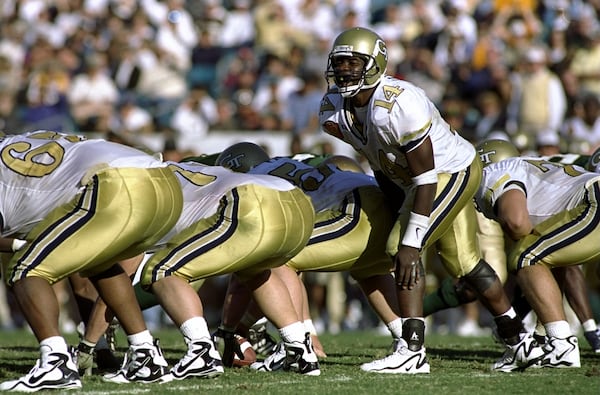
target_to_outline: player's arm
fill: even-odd
[[[525,193],[520,189],[510,189],[502,194],[498,199],[496,203],[496,208],[499,222],[507,235],[514,240],[518,240],[533,232],[533,225],[531,222],[527,206],[527,201]]]
[[[412,179],[416,186],[414,200],[408,223],[403,235],[395,261],[395,267],[396,283],[404,289],[412,289],[419,280],[422,273],[422,266],[420,260],[420,253],[423,246],[423,238],[429,226],[429,221],[437,186],[437,174],[434,167],[434,158],[432,144],[428,135],[421,144],[406,153],[407,163],[412,175]]]
[[[424,141],[416,148],[406,153],[407,163],[410,170],[413,175],[413,180],[417,186],[415,194],[415,198],[412,212],[429,217],[430,216],[437,187],[437,176],[434,167],[434,157],[432,145],[430,137],[426,137]]]

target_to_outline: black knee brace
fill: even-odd
[[[490,265],[484,260],[480,260],[479,262],[472,271],[463,277],[469,286],[479,294],[483,294],[498,278],[496,273]]]

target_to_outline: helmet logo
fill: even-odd
[[[246,155],[242,153],[234,156],[232,155],[228,156],[224,159],[222,163],[227,165],[225,167],[232,169],[236,169],[242,167],[242,161],[245,156]]]
[[[485,164],[489,164],[493,162],[493,161],[491,158],[491,156],[496,154],[496,150],[485,151],[482,149],[478,151],[479,153],[480,158],[481,162]]]
[[[387,47],[384,41],[380,39],[377,39],[375,46],[376,52],[381,53],[387,61]],[[378,53],[374,53],[375,58],[377,54]]]

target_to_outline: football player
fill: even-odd
[[[544,326],[548,339],[544,346],[545,353],[540,365],[550,367],[580,367],[578,340],[572,334],[563,309],[561,291],[550,269],[597,262],[600,256],[596,247],[600,239],[600,214],[598,207],[600,196],[600,174],[588,172],[582,167],[557,163],[534,157],[514,157],[495,162],[494,154],[509,142],[501,140],[483,142],[478,148],[484,167],[482,183],[476,195],[476,203],[483,214],[499,222],[507,236],[516,242],[509,251],[507,263],[510,272],[515,272],[518,283],[527,300]]]
[[[567,299],[584,328],[584,336],[595,352],[600,352],[600,332],[597,327],[590,304],[585,278],[593,277],[589,269],[587,277],[578,266],[568,266],[567,267],[555,268],[553,272]],[[496,220],[489,219],[478,210],[477,215],[479,244],[483,257],[494,269],[503,283],[507,280],[508,274],[506,266],[506,242],[510,243],[509,239],[505,238],[502,228]],[[462,284],[451,278],[444,279],[439,289],[425,297],[424,310],[425,316],[447,308],[458,306],[467,301],[462,300]],[[507,158],[522,156],[517,147],[510,143],[494,140],[486,141],[487,152],[481,157],[486,161],[498,162]],[[559,154],[540,158],[547,161],[572,165],[587,166],[592,160],[593,156],[572,154]],[[530,312],[531,308],[525,299],[521,294],[516,293],[513,299],[513,305],[519,315],[523,317]],[[543,326],[539,325],[535,331],[534,336],[539,343],[544,341],[545,332]],[[585,266],[592,268],[594,264]]]
[[[270,158],[262,148],[255,144],[246,142],[233,145],[222,152],[216,163],[234,170],[254,174],[268,174],[280,177],[299,187],[310,197],[316,212],[316,220],[311,237],[306,247],[285,265],[275,269],[292,291],[300,315],[306,316],[302,286],[297,274],[311,271],[334,272],[347,271],[356,280],[376,313],[390,330],[397,344],[401,336],[402,324],[399,316],[393,278],[391,274],[393,262],[386,253],[386,239],[393,226],[392,212],[374,178],[365,174],[357,163],[352,164],[347,157],[334,156],[324,159],[320,164],[313,166],[291,158],[281,157]],[[270,371],[278,369],[284,356],[281,352],[275,352],[260,365],[254,365],[257,369]],[[224,323],[234,329],[240,318],[238,312],[238,317],[228,317],[224,313]],[[429,365],[425,362],[413,373],[428,373]],[[240,304],[230,301],[229,305],[236,306]]]
[[[0,390],[33,392],[44,389],[79,389],[82,385],[71,351],[58,329],[59,305],[51,285],[76,272],[91,280],[99,294],[119,319],[128,336],[129,350],[123,365],[130,382],[166,382],[172,380],[160,348],[146,327],[128,276],[116,262],[136,255],[155,243],[176,223],[182,208],[182,195],[177,179],[162,162],[136,149],[103,140],[87,140],[82,137],[47,131],[38,131],[27,134],[8,136],[0,138],[0,179],[0,210],[2,225],[1,250],[14,253],[4,268],[3,278],[12,289],[24,315],[40,345],[40,359],[26,376],[0,383]]]
[[[522,322],[512,307],[497,275],[487,262],[480,257],[477,249],[475,210],[472,199],[481,181],[481,164],[472,145],[449,126],[423,90],[409,82],[386,75],[387,49],[384,39],[367,28],[356,27],[346,30],[337,36],[330,52],[326,75],[334,85],[323,97],[320,110],[320,123],[326,132],[342,140],[366,157],[382,188],[399,212],[396,224],[388,239],[388,252],[394,259],[399,302],[403,324],[403,335],[394,353],[386,358],[363,366],[363,370],[379,372],[392,368],[396,372],[410,372],[427,363],[424,344],[425,324],[423,316],[423,299],[426,282],[420,252],[434,245],[446,270],[453,276],[461,278],[493,315],[501,337],[507,346],[504,356],[492,366],[492,370],[505,371],[521,370],[537,362],[544,353],[525,331]]]
[[[182,213],[176,225],[151,249],[153,253],[141,269],[140,286],[153,293],[164,310],[179,328],[187,345],[187,352],[170,371],[175,379],[216,377],[224,372],[222,359],[213,342],[203,312],[202,302],[198,296],[199,284],[208,277],[232,274],[249,289],[260,308],[279,330],[283,343],[286,366],[302,374],[315,376],[320,374],[319,364],[314,352],[309,335],[294,308],[288,291],[279,277],[271,274],[272,270],[283,264],[302,249],[309,239],[314,219],[314,210],[311,201],[302,191],[280,178],[267,175],[238,174],[219,166],[209,166],[188,161],[184,163],[168,162],[169,168],[177,175],[183,192],[184,202]],[[100,332],[93,328],[94,334],[89,340],[99,339]],[[122,375],[121,371],[115,378],[117,382]],[[270,303],[276,298],[280,303]]]

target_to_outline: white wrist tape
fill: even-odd
[[[437,172],[434,170],[436,169],[432,169],[411,178],[415,185],[420,185],[433,184],[437,183],[438,179]]]
[[[26,243],[26,241],[24,240],[14,238],[13,240],[11,248],[13,252],[19,251]]]
[[[421,250],[424,236],[429,226],[429,217],[412,212],[411,211],[409,220],[405,231],[403,237],[402,241],[402,245],[413,247]]]

